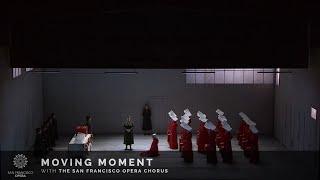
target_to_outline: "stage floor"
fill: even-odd
[[[123,135],[97,135],[93,137],[92,151],[125,151],[124,149],[125,147],[123,143]],[[287,149],[276,140],[274,138],[265,136],[261,136],[259,139],[259,147],[260,151],[284,151]],[[141,151],[149,149],[152,139],[151,135],[134,135],[134,145],[132,145],[133,151]],[[58,141],[56,142],[56,146],[53,150],[60,151],[67,151],[67,147],[70,140],[71,140],[71,136],[69,137],[60,137]],[[169,149],[167,141],[167,135],[158,135],[159,141],[159,151],[178,151]],[[240,147],[236,138],[234,137],[232,140],[232,147],[233,151],[241,151]],[[193,145],[193,150],[196,151],[197,149],[196,141],[196,137],[194,134],[192,139]]]

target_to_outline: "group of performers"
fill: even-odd
[[[216,124],[214,124],[206,118],[205,114],[199,111],[197,113],[198,118],[199,116],[200,123],[199,127],[197,131],[197,137],[196,141],[199,153],[206,154],[208,163],[217,164],[216,146],[219,150],[224,163],[232,163],[233,159],[231,141],[232,137],[231,132],[232,129],[222,111],[218,109],[216,112],[218,115],[218,120]],[[171,120],[168,126],[167,134],[168,136],[167,140],[170,148],[173,149],[178,149],[182,152],[182,156],[185,162],[193,162],[192,139],[192,129],[190,125],[191,121],[190,118],[191,114],[189,110],[185,109],[183,117],[181,115],[180,126],[182,128],[181,133],[179,140],[177,139],[177,135],[178,119],[176,114],[172,111],[168,113]],[[239,130],[238,134],[239,145],[243,148],[245,156],[249,158],[251,163],[257,163],[259,159],[258,140],[258,131],[255,126],[256,125],[252,126],[252,120],[250,124],[246,126],[242,123]],[[241,117],[245,113],[240,113]],[[248,118],[246,115],[247,119],[243,121],[245,122]]]
[[[57,122],[56,117],[54,113],[52,113],[48,118],[48,119],[44,121],[40,128],[36,128],[36,133],[34,147],[34,155],[36,156],[40,156],[45,155],[50,151],[52,150],[52,147],[54,147],[57,139],[58,139],[58,135]]]
[[[199,111],[197,113],[200,123],[197,132],[196,144],[198,148],[198,152],[206,155],[208,163],[217,164],[216,146],[218,148],[224,163],[232,163],[233,159],[231,141],[232,137],[231,132],[232,129],[222,111],[218,109],[216,112],[218,115],[217,120],[215,124],[208,120],[205,114]],[[167,139],[170,149],[179,149],[185,162],[193,162],[192,127],[190,126],[192,113],[188,109],[184,109],[184,115],[181,116],[180,123],[181,130],[179,140],[177,135],[178,123],[178,116],[171,110],[168,114],[171,119],[167,131]],[[259,163],[258,132],[256,125],[247,115],[242,112],[238,113],[242,119],[239,129],[237,133],[237,138],[239,145],[243,151],[246,158],[248,158],[250,163]],[[46,121],[45,120],[41,127],[36,129],[36,135],[34,147],[34,152],[35,156],[39,156],[46,155],[55,146],[55,142],[58,138],[57,123],[56,117],[53,112]],[[134,144],[134,137],[133,132],[134,124],[131,117],[129,115],[123,125],[124,129],[124,138],[125,150],[132,150],[132,144]],[[139,155],[146,157],[154,157],[159,156],[159,151],[158,146],[159,140],[156,134],[152,134],[152,142],[148,151],[144,151]],[[86,116],[86,120],[84,124],[76,127],[76,133],[92,134],[92,116]],[[143,115],[144,119],[150,120],[151,113],[150,108],[146,105],[144,108]],[[144,121],[143,129],[151,128],[151,123],[145,123]]]

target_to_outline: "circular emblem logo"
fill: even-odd
[[[20,169],[24,168],[26,166],[28,162],[27,157],[24,155],[22,154],[18,154],[14,157],[13,162],[14,166]]]

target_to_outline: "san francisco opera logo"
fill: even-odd
[[[14,166],[18,168],[18,169],[22,169],[23,168],[27,165],[28,161],[26,156],[22,154],[18,154],[14,157],[13,162]]]
[[[8,173],[9,175],[13,175],[15,177],[22,177],[24,178],[28,176],[26,175],[32,175],[33,173],[33,171],[29,171],[23,170],[22,169],[26,167],[28,163],[28,158],[23,154],[17,154],[13,159],[13,166],[18,169],[20,170],[9,170]]]

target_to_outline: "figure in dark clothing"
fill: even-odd
[[[57,121],[56,117],[54,113],[52,113],[50,117],[52,120],[52,126],[54,133],[54,139],[57,140],[58,138],[58,132]]]
[[[131,151],[132,149],[132,144],[134,144],[133,129],[134,125],[132,121],[130,116],[129,115],[126,121],[123,125],[124,129],[124,143],[126,147],[125,146],[125,150],[128,150],[127,146],[129,145]]]
[[[150,108],[148,104],[145,104],[143,111],[143,123],[142,130],[144,131],[144,135],[150,135],[152,130],[151,116],[151,112]]]
[[[48,129],[48,135],[50,146],[51,148],[55,146],[55,133],[53,125],[53,120],[50,116],[48,119],[47,125]]]
[[[42,132],[40,128],[37,128],[36,130],[36,134],[34,146],[34,156],[36,157],[40,157],[46,154],[47,150],[44,137]]]
[[[52,148],[54,144],[53,141],[52,134],[53,136],[52,132],[53,132],[50,126],[50,118],[48,118],[44,123],[42,129],[43,138],[44,138],[47,149],[52,150],[53,150]]]
[[[89,134],[93,134],[92,131],[92,117],[88,115],[87,117],[86,115],[86,124],[85,124],[88,128],[88,132]]]

